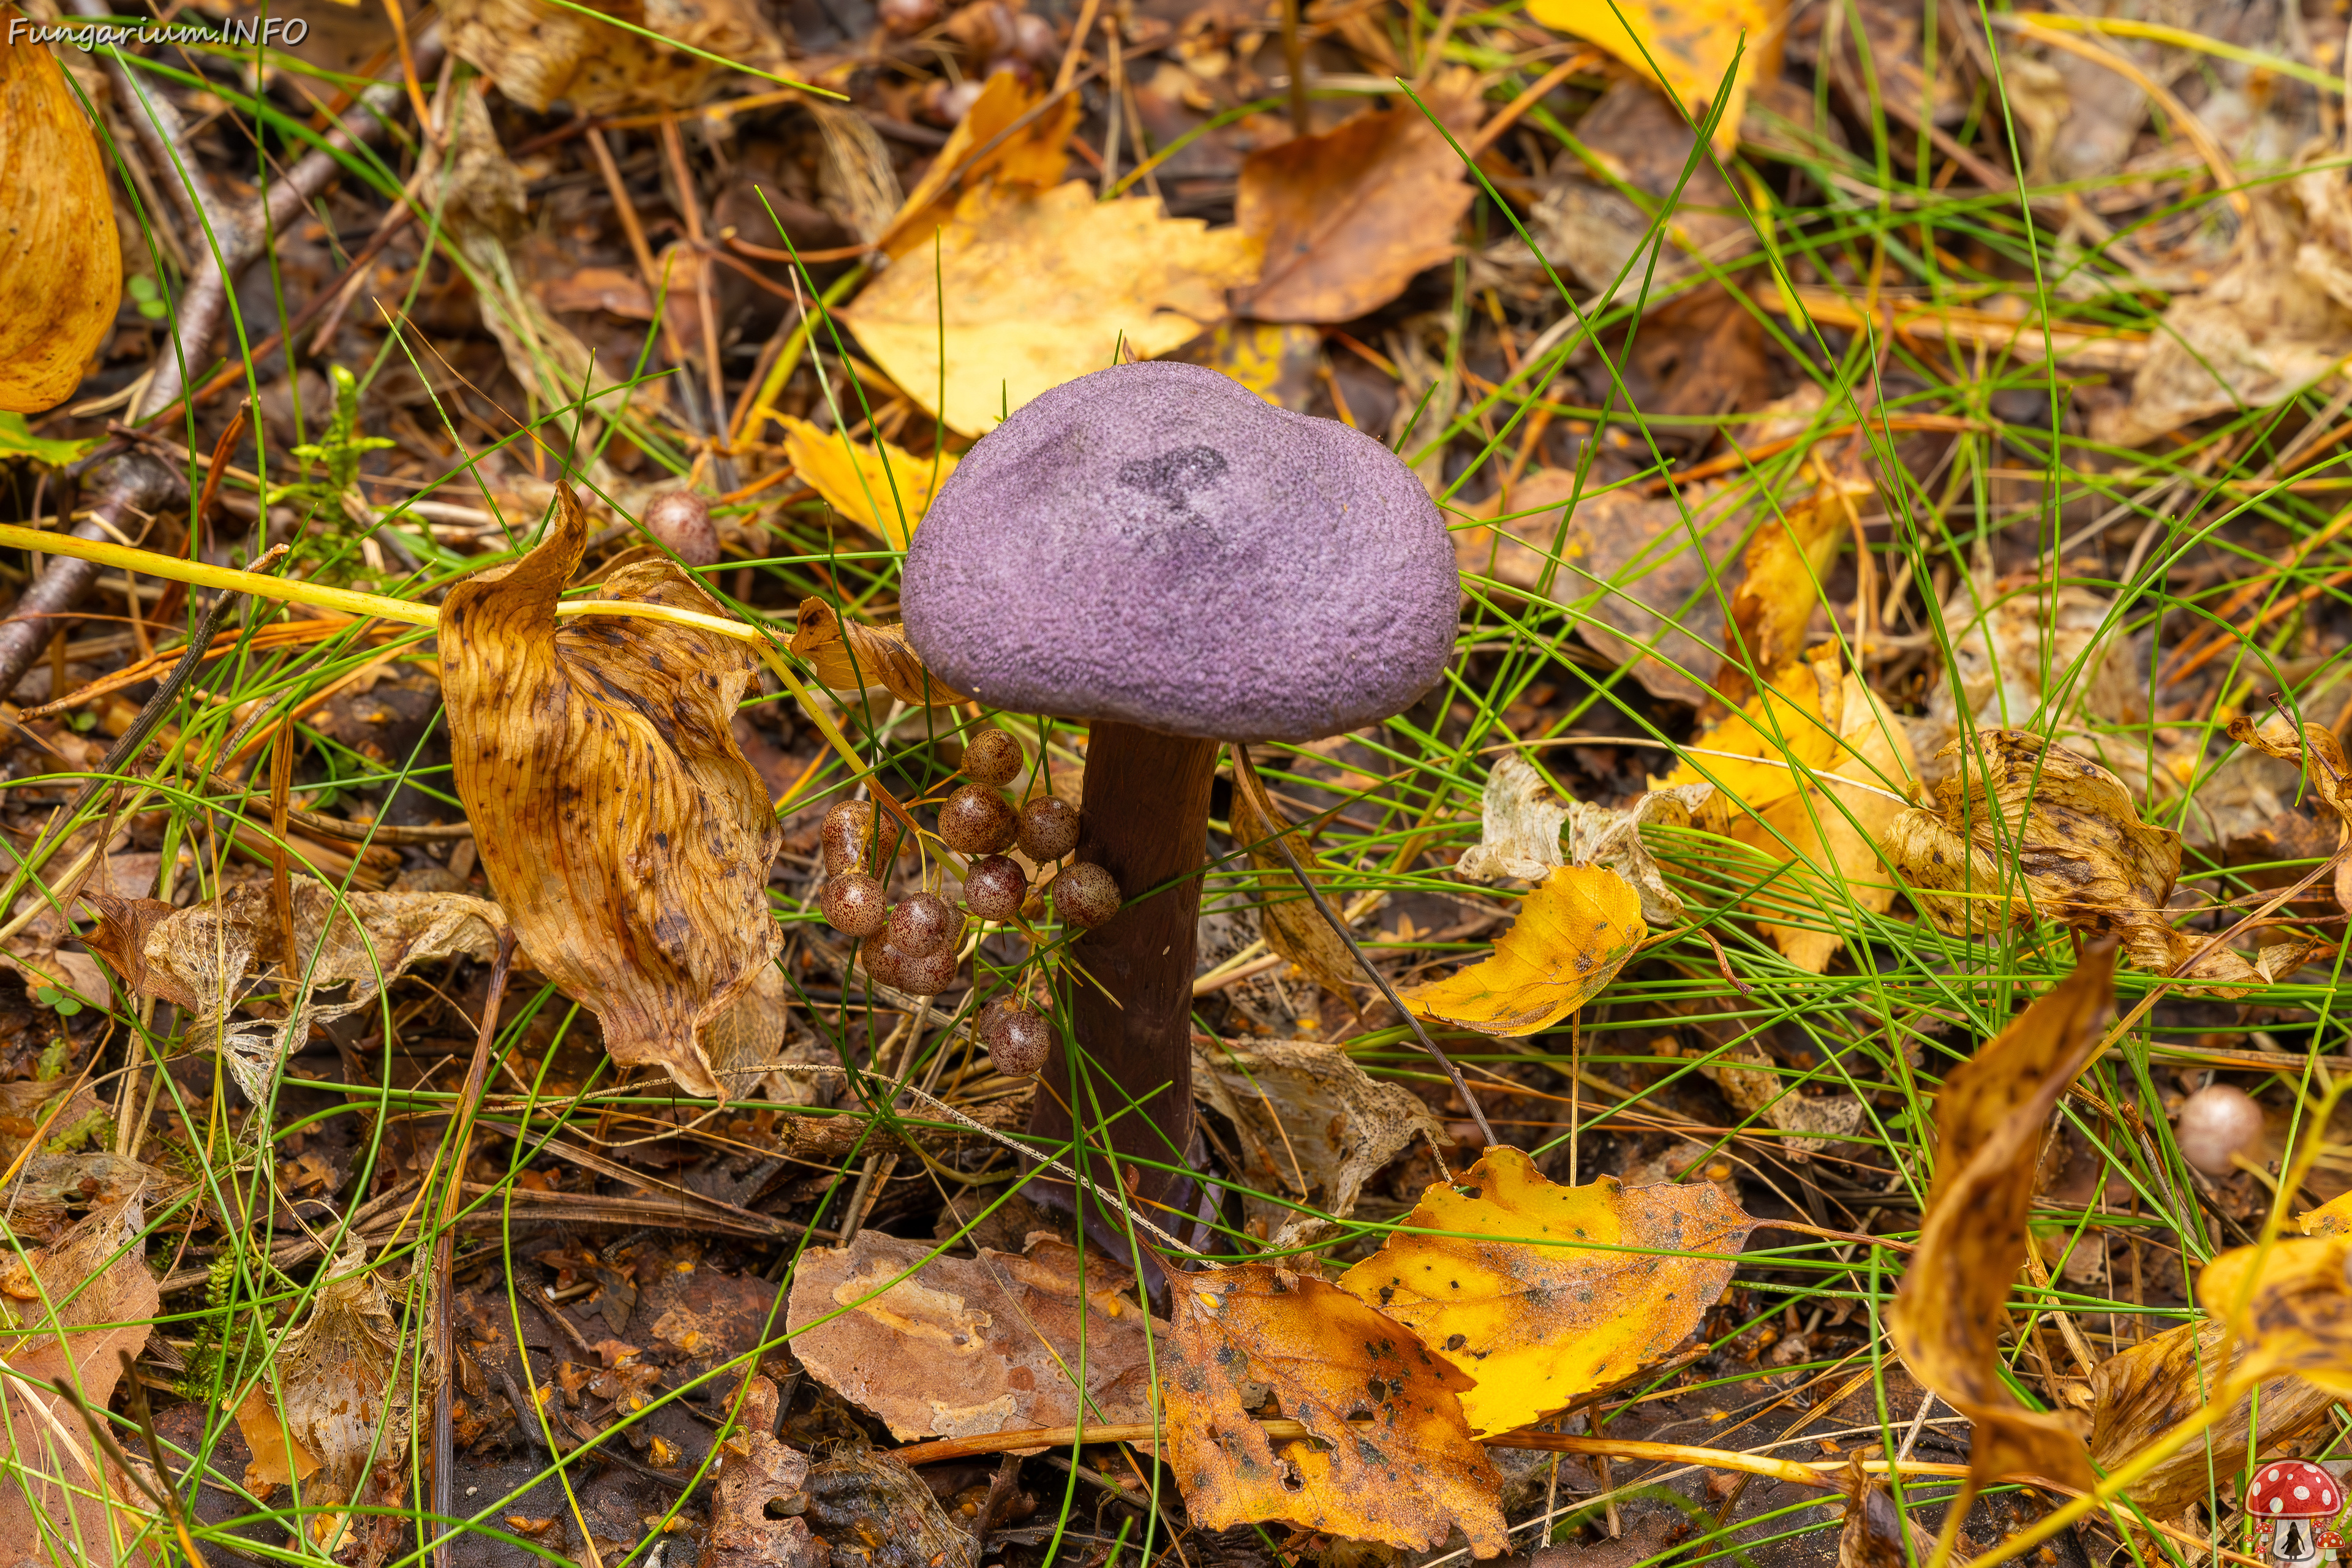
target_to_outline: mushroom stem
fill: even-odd
[[[1072,957],[1087,973],[1072,985],[1074,1033],[1092,1068],[1091,1081],[1076,1073],[1057,1037],[1031,1118],[1031,1132],[1061,1142],[1071,1136],[1070,1107],[1089,1128],[1108,1122],[1109,1146],[1117,1155],[1150,1160],[1179,1170],[1135,1169],[1138,1194],[1149,1203],[1178,1188],[1192,1133],[1190,1033],[1195,939],[1208,815],[1219,742],[1165,734],[1118,721],[1098,721],[1090,725],[1077,859],[1100,865],[1113,876],[1127,901],[1116,916],[1076,940]]]

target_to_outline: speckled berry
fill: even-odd
[[[1089,863],[1080,863],[1063,868],[1051,886],[1055,906],[1065,922],[1082,927],[1095,927],[1109,920],[1119,910],[1121,893],[1115,879],[1104,868]]]
[[[991,1001],[982,1011],[977,1026],[978,1038],[989,1052],[992,1068],[1009,1077],[1027,1077],[1044,1067],[1051,1043],[1051,1032],[1046,1019],[1011,998],[1002,996]]]
[[[992,855],[1010,846],[1014,837],[1015,813],[994,787],[975,782],[958,788],[939,809],[939,834],[951,848],[964,855]]]
[[[905,960],[929,957],[945,946],[951,949],[963,923],[961,915],[938,894],[921,891],[899,902],[888,914],[888,937],[890,944]]]
[[[963,775],[984,785],[1004,786],[1019,776],[1026,764],[1026,758],[1018,743],[1003,730],[989,726],[973,732],[968,740],[959,769]]]
[[[843,871],[827,878],[819,890],[819,909],[830,927],[852,937],[866,938],[882,930],[889,910],[886,892],[878,879],[861,872]]]
[[[902,958],[899,966],[899,988],[914,995],[929,997],[948,989],[954,982],[961,967],[956,944],[950,942],[933,953]]]
[[[963,889],[964,904],[974,916],[984,921],[1011,921],[1019,914],[1027,889],[1027,879],[1019,864],[1005,857],[992,854],[974,862],[966,874]]]
[[[877,933],[864,940],[859,948],[860,960],[869,978],[876,984],[898,988],[902,987],[904,957],[888,944],[887,933]]]
[[[823,868],[830,874],[861,868],[864,861],[874,819],[874,806],[870,801],[853,800],[840,803],[828,811],[821,823],[819,837]]]
[[[693,490],[677,489],[658,493],[646,503],[641,517],[646,529],[688,567],[710,566],[719,561],[719,538],[710,518],[709,501]]]
[[[1019,848],[1034,861],[1043,863],[1060,859],[1074,851],[1079,837],[1080,815],[1077,809],[1056,796],[1044,795],[1026,801],[1016,813],[1016,837]]]

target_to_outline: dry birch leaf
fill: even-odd
[[[1769,82],[1778,73],[1780,19],[1787,0],[1702,0],[1696,4],[1657,0],[1535,0],[1528,14],[1541,25],[1598,43],[1647,82],[1658,81],[1698,120],[1702,121],[1727,77],[1731,82],[1727,102],[1712,141],[1727,158],[1735,143],[1748,89],[1760,68]]]
[[[886,270],[841,315],[878,365],[915,403],[961,434],[978,436],[1045,391],[1111,364],[1120,353],[1145,359],[1172,351],[1228,315],[1225,290],[1256,277],[1259,244],[1235,228],[1211,230],[1199,219],[1168,217],[1154,198],[1132,197],[1100,203],[1083,181],[1040,191],[1000,182],[965,195],[940,237],[937,266],[926,259]],[[943,336],[946,363],[941,403]]]
[[[690,1095],[722,1094],[698,1037],[775,957],[782,937],[766,904],[766,876],[782,839],[764,784],[734,742],[730,723],[757,667],[743,645],[692,627],[635,617],[594,615],[559,624],[554,605],[583,555],[586,520],[569,485],[559,488],[554,521],[543,542],[516,564],[473,577],[451,589],[441,614],[440,662],[457,790],[476,829],[483,866],[532,966],[599,1016],[609,1053],[622,1065],[659,1065]],[[712,611],[713,602],[669,562],[626,565],[600,586],[602,597]]]
[[[1296,964],[1318,984],[1346,999],[1361,975],[1350,952],[1318,912],[1273,843],[1279,836],[1328,902],[1334,896],[1326,874],[1319,873],[1314,853],[1305,836],[1296,831],[1268,796],[1254,767],[1237,746],[1234,748],[1232,836],[1244,850],[1266,900],[1258,906],[1261,931],[1269,948]]]
[[[2037,1160],[2045,1125],[2057,1101],[2086,1064],[2113,1011],[2113,943],[2087,947],[2075,971],[1947,1078],[1936,1104],[1939,1141],[1922,1234],[1887,1317],[1891,1341],[1915,1377],[1971,1421],[1970,1469],[1979,1483],[2012,1472],[2028,1472],[2086,1489],[2094,1483],[2076,1419],[2072,1414],[2029,1412],[2009,1391],[1999,1376],[2009,1294],[2026,1257]]]
[[[1101,1256],[1089,1258],[1082,1292],[1077,1254],[1066,1243],[1039,1235],[1024,1256],[982,1248],[973,1260],[939,1255],[936,1245],[892,1238],[870,1230],[859,1232],[847,1248],[813,1249],[802,1255],[793,1272],[788,1324],[796,1353],[814,1377],[885,1420],[901,1441],[1067,1425],[1080,1419],[1082,1400],[1074,1375],[1084,1363],[1086,1419],[1091,1422],[1144,1422],[1152,1418],[1150,1353],[1145,1314],[1120,1289],[1123,1277]]]
[[[936,458],[916,458],[887,442],[856,443],[838,432],[823,432],[804,420],[779,415],[772,417],[783,429],[783,447],[799,477],[841,514],[896,549],[904,550],[914,527],[919,525],[938,489],[955,470],[957,457],[942,452]]]
[[[2197,1300],[2210,1318],[2228,1325],[2247,1350],[2232,1372],[2242,1379],[2294,1373],[2338,1400],[2352,1396],[2352,1235],[2280,1237],[2269,1245],[2242,1247],[2220,1255],[2200,1273]]]
[[[1702,1321],[1728,1282],[1753,1222],[1711,1182],[1625,1188],[1612,1176],[1575,1188],[1549,1183],[1520,1150],[1491,1148],[1466,1173],[1431,1184],[1400,1232],[1339,1279],[1340,1287],[1410,1329],[1476,1385],[1460,1396],[1464,1416],[1477,1437],[1511,1430],[1566,1408],[1578,1395],[1621,1381],[1671,1353]]]
[[[649,106],[680,109],[698,103],[717,87],[732,61],[773,73],[784,65],[783,46],[757,6],[747,0],[607,0],[592,10],[538,0],[449,0],[441,14],[451,50],[494,79],[506,97],[538,112],[562,100],[581,115],[610,114]],[[702,53],[666,47],[646,34],[689,46]]]
[[[1167,1427],[1171,1459],[1194,1526],[1207,1531],[1269,1520],[1416,1552],[1438,1546],[1458,1524],[1479,1556],[1505,1549],[1497,1474],[1468,1433],[1458,1397],[1471,1382],[1396,1324],[1332,1284],[1263,1264],[1178,1276],[1172,1282]],[[1244,1384],[1269,1388],[1282,1415],[1303,1423],[1310,1436],[1275,1443],[1249,1414],[1239,1387]]]
[[[1468,879],[1489,882],[1508,878],[1538,882],[1565,862],[1559,837],[1573,804],[1561,796],[1539,770],[1514,752],[1496,761],[1482,792],[1482,827],[1480,842],[1455,862],[1454,872]]]
[[[2233,740],[2267,755],[2302,767],[2315,796],[2339,819],[2338,851],[2352,844],[2352,768],[2336,734],[2322,726],[2306,722],[2298,727],[2283,719],[2274,719],[2258,728],[2250,720],[2241,717],[2231,720],[2227,730]],[[2339,907],[2352,915],[2352,853],[2337,863],[2333,886]]]
[[[121,251],[106,167],[88,116],[68,86],[62,66],[47,46],[16,35],[24,17],[13,5],[0,9],[0,412],[41,413],[71,395],[114,323],[121,291]]]
[[[1866,481],[1825,478],[1813,492],[1780,513],[1762,517],[1746,552],[1744,578],[1732,595],[1724,654],[1716,676],[1716,689],[1726,705],[1743,703],[1754,691],[1757,678],[1769,679],[1800,660],[1814,617],[1826,603],[1822,584],[1844,540],[1850,535],[1853,501],[1872,492]]]
[[[2092,1458],[2102,1472],[2112,1472],[2120,1463],[2209,1402],[2225,1382],[2220,1359],[2225,1332],[2222,1323],[2209,1320],[2180,1324],[2101,1362],[2089,1374],[2093,1402]],[[2238,1473],[2245,1462],[2255,1406],[2259,1408],[2260,1434],[2252,1446],[2264,1452],[2318,1424],[2334,1403],[2329,1395],[2301,1378],[2282,1376],[2263,1383],[2258,1402],[2244,1394],[2195,1442],[2170,1456],[2132,1485],[2126,1495],[2155,1517],[2174,1518],[2191,1502],[2208,1500],[2215,1477]],[[2241,1344],[2231,1361],[2232,1371],[2251,1370],[2246,1345]]]
[[[1645,824],[1687,827],[1692,813],[1714,795],[1714,786],[1704,782],[1648,792],[1625,807],[1612,807],[1560,796],[1538,769],[1515,753],[1498,759],[1482,793],[1482,839],[1454,865],[1458,876],[1488,882],[1510,877],[1538,882],[1560,865],[1599,866],[1614,871],[1638,892],[1643,921],[1660,927],[1674,925],[1684,916],[1684,902],[1667,885],[1639,829]]]
[[[895,260],[919,248],[929,255],[936,233],[952,221],[961,191],[984,184],[1042,190],[1061,184],[1068,165],[1066,147],[1083,112],[1083,100],[1074,92],[1016,130],[1014,126],[1042,100],[1043,94],[1008,69],[994,72],[883,233],[878,246]],[[961,186],[950,184],[960,170],[964,176]]]
[[[1264,246],[1266,267],[1255,283],[1236,291],[1234,309],[1243,316],[1273,322],[1347,322],[1396,299],[1416,274],[1454,256],[1455,229],[1473,195],[1460,155],[1419,108],[1403,102],[1392,109],[1365,109],[1328,132],[1286,140],[1251,153],[1242,166],[1235,208],[1236,225]],[[1458,135],[1474,127],[1481,106],[1475,94],[1432,90],[1430,105]]]
[[[877,626],[856,622],[843,623],[831,605],[819,596],[803,598],[796,612],[796,630],[787,644],[788,650],[808,661],[821,682],[833,690],[852,694],[879,687],[901,700],[919,706],[949,706],[967,699],[930,676],[898,625]]]
[[[1636,891],[1617,872],[1598,867],[1560,867],[1524,899],[1511,930],[1496,942],[1493,954],[1439,980],[1402,990],[1399,997],[1415,1016],[1499,1037],[1534,1034],[1574,1012],[1607,985],[1648,935]]]
[[[161,1304],[156,1282],[146,1268],[142,1199],[94,1212],[48,1248],[0,1264],[0,1362],[12,1375],[0,1387],[0,1411],[10,1435],[10,1475],[0,1489],[0,1539],[12,1560],[26,1558],[68,1568],[162,1563],[162,1554],[126,1549],[152,1520],[151,1508],[128,1477],[95,1451],[78,1411],[48,1384],[60,1376],[77,1388],[92,1410],[106,1410],[121,1376],[121,1353],[141,1353]]]

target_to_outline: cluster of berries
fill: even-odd
[[[1000,791],[1021,774],[1027,762],[1018,743],[1000,729],[983,727],[970,738],[959,770],[967,779],[939,807],[937,833],[950,848],[971,858],[963,879],[962,912],[933,891],[919,891],[892,905],[881,880],[866,869],[876,817],[871,801],[846,801],[831,808],[820,827],[820,848],[825,878],[817,895],[820,911],[830,927],[859,940],[862,963],[875,981],[917,995],[934,995],[954,983],[967,916],[993,922],[1018,920],[1031,889],[1027,873],[1004,851],[1014,847],[1041,867],[1070,856],[1079,841],[1079,812],[1050,795],[1033,797],[1015,809]],[[976,1028],[997,1069],[1017,1077],[1038,1070],[1046,1058],[1051,1030],[1044,1018],[1012,996],[1000,996],[982,1008]],[[1122,892],[1108,870],[1082,861],[1065,867],[1052,878],[1051,893],[1062,921],[1081,928],[1100,924],[1118,912]]]

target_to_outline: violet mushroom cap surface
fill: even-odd
[[[1276,408],[1219,372],[1181,363],[1147,362],[1108,368],[1050,390],[1014,413],[961,458],[911,539],[900,603],[907,637],[933,675],[992,709],[1128,723],[1169,734],[1239,742],[1316,740],[1400,713],[1438,681],[1454,641],[1460,595],[1452,545],[1437,510],[1413,473],[1383,445],[1346,426]]]

